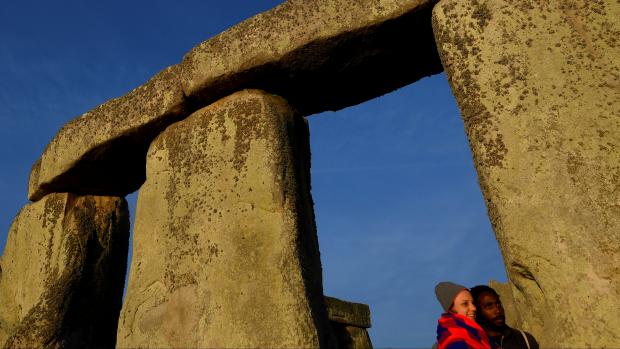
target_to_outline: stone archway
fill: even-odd
[[[179,204],[180,213],[144,218],[148,222],[159,221],[157,231],[179,242],[163,251],[145,247],[144,268],[157,255],[176,262],[163,265],[163,280],[129,281],[139,295],[159,289],[151,300],[157,305],[175,304],[174,292],[183,292],[181,285],[206,291],[214,301],[197,318],[179,319],[180,327],[155,336],[148,319],[137,326],[147,335],[140,337],[122,322],[138,310],[129,296],[119,330],[119,344],[182,345],[200,343],[219,345],[329,346],[330,336],[323,299],[318,254],[304,167],[303,116],[356,104],[446,69],[464,120],[489,215],[502,250],[513,295],[524,327],[537,335],[543,345],[566,347],[610,346],[619,343],[618,320],[607,310],[618,308],[620,247],[618,243],[620,166],[618,162],[620,139],[618,76],[620,68],[618,43],[620,5],[609,0],[594,2],[579,0],[540,4],[507,0],[377,1],[354,2],[325,0],[314,2],[290,1],[252,18],[197,46],[178,64],[168,68],[123,97],[109,101],[65,125],[43,153],[30,175],[29,198],[50,213],[63,210],[51,204],[56,193],[68,192],[76,196],[123,196],[157,177],[157,170],[149,177],[145,169],[166,158],[173,166],[164,168],[163,173],[202,164],[196,171],[213,180],[231,179],[248,191],[225,187],[252,209],[265,203],[267,212],[277,212],[275,240],[286,237],[289,247],[256,255],[256,264],[287,260],[286,266],[298,265],[296,276],[290,276],[282,266],[267,269],[291,297],[288,305],[295,304],[291,325],[268,333],[254,330],[266,325],[237,314],[224,289],[203,287],[187,264],[195,257],[203,265],[244,245],[241,241],[215,243],[187,233],[199,208],[216,220],[224,217],[220,207],[187,198],[200,192],[224,203],[224,194],[190,175],[172,178],[166,192],[151,191],[165,212]],[[200,316],[210,312],[216,318],[247,322],[247,331],[208,342],[210,333],[233,333],[233,329]],[[20,318],[1,328],[16,343],[37,343],[15,332],[27,320]],[[196,134],[191,127],[177,136],[167,135],[203,116],[208,136]],[[11,267],[3,258],[0,290],[12,288],[6,277]],[[247,273],[246,283],[261,281],[250,265],[235,267]],[[52,310],[55,301],[41,293],[31,295]],[[40,327],[65,326],[65,331],[83,331],[60,321]],[[85,211],[85,221],[99,221],[98,211]],[[252,175],[239,176],[248,163],[255,165]],[[258,185],[264,189],[258,201],[250,199]],[[177,144],[174,140],[189,134],[195,140]],[[197,338],[183,332],[197,328],[204,330]],[[182,158],[196,149],[202,151],[197,159]],[[220,263],[222,270],[235,266],[235,259]],[[254,220],[238,204],[241,219]],[[230,136],[240,148],[226,149]],[[228,166],[215,174],[219,159]],[[158,244],[145,234],[144,243]],[[268,121],[248,124],[246,118]],[[193,244],[206,249],[183,249]],[[148,213],[138,210],[138,221]]]

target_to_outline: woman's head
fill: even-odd
[[[467,290],[461,290],[456,296],[453,301],[453,303],[449,310],[450,312],[455,313],[466,316],[474,320],[475,320],[476,310],[471,293]]]
[[[474,319],[475,317],[476,311],[471,294],[467,288],[463,286],[449,282],[441,282],[435,287],[435,291],[437,298],[445,311],[460,314]]]

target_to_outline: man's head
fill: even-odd
[[[471,291],[474,303],[477,309],[476,321],[483,327],[498,331],[506,326],[504,310],[499,297],[495,290],[485,285],[480,285],[472,288]]]

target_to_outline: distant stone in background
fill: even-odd
[[[336,322],[332,322],[332,327],[334,331],[337,338],[338,344],[338,349],[373,349],[372,344],[368,332],[365,328],[354,326],[345,325]]]
[[[325,303],[327,307],[328,314],[330,321],[332,321],[364,328],[370,328],[371,326],[370,309],[368,305],[360,303],[355,303],[341,300],[336,298],[325,296]]]
[[[620,3],[616,0],[516,1],[500,0],[442,0],[433,10],[433,24],[439,52],[461,111],[490,218],[500,245],[523,328],[536,336],[542,347],[618,347],[620,343],[620,318],[615,310],[620,308]]]
[[[292,111],[286,101],[279,97],[255,90],[246,90],[234,94],[196,112],[186,119],[170,126],[152,143],[147,156],[147,180],[139,192],[134,235],[134,250],[128,286],[118,330],[118,347],[267,348],[326,348],[331,334],[322,294],[322,277],[310,190],[308,129],[304,119]]]
[[[38,202],[25,206],[16,217],[11,228],[3,255],[0,259],[0,348],[111,348],[115,346],[117,322],[121,306],[126,267],[129,232],[129,220],[126,199],[115,197],[79,196],[64,193],[47,195]]]
[[[325,302],[332,329],[337,339],[339,349],[372,349],[372,344],[370,338],[366,329],[371,327],[370,312],[369,306],[365,304],[349,302],[335,298],[325,296]]]

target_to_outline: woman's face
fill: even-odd
[[[454,300],[454,303],[451,309],[450,308],[451,312],[463,315],[475,320],[476,308],[473,303],[473,299],[470,292],[467,290],[463,290],[458,293]]]

